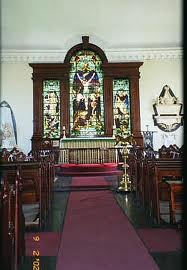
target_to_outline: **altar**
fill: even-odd
[[[62,138],[60,141],[60,148],[59,163],[67,163],[84,164],[111,163],[116,163],[118,162],[118,158],[117,149],[115,146],[116,142],[114,137],[93,137],[83,138],[77,137],[75,138]]]

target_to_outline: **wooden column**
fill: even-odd
[[[104,101],[105,119],[105,130],[106,136],[112,136],[113,134],[113,129],[112,131],[113,125],[113,102],[112,85],[112,81],[111,77],[107,76],[104,79]]]

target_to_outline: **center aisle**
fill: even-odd
[[[148,270],[157,270],[159,269],[152,257],[150,255],[127,218],[118,205],[111,191],[107,190],[105,191],[84,191],[72,192],[69,199],[62,238],[57,259],[56,270],[125,270],[135,270],[139,269]]]

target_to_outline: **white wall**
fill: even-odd
[[[146,125],[149,125],[149,130],[155,131],[153,138],[154,148],[157,149],[161,147],[164,143],[164,139],[163,136],[169,136],[168,140],[172,139],[173,143],[175,143],[180,147],[183,143],[183,127],[179,127],[176,131],[172,132],[164,132],[160,130],[157,126],[154,126],[153,118],[152,116],[154,113],[153,106],[155,99],[159,96],[162,89],[164,85],[168,84],[175,95],[183,104],[183,87],[182,60],[176,59],[167,59],[163,60],[153,60],[145,61],[143,65],[141,66],[140,71],[141,75],[140,82],[140,95],[141,117],[141,130],[147,130]]]
[[[26,153],[30,152],[31,146],[31,142],[30,140],[32,136],[33,130],[33,96],[32,92],[33,86],[32,79],[32,68],[28,64],[24,63],[15,64],[1,63],[1,101],[5,100],[11,106],[15,116],[17,126],[17,130],[18,146]]]
[[[19,63],[15,64],[5,63],[1,63],[1,101],[5,100],[9,103],[13,110],[16,118],[18,138],[18,146],[27,154],[31,148],[31,139],[33,132],[33,91],[32,72],[32,68],[29,67],[28,63]],[[163,132],[154,125],[152,115],[154,114],[152,105],[153,105],[155,99],[159,96],[163,86],[167,84],[170,86],[176,96],[182,101],[182,60],[176,59],[168,59],[164,60],[146,60],[140,69],[141,76],[140,81],[140,94],[141,116],[141,129],[146,131],[146,125],[149,125],[149,130],[157,131],[154,135],[154,148],[157,149],[163,144]],[[176,131],[171,133],[175,135],[176,140],[175,143],[179,146],[181,146],[183,142],[183,128],[181,127]]]
[[[176,96],[182,99],[182,79],[181,60],[175,57],[180,52],[175,48],[180,48],[182,43],[182,0],[143,0],[139,1],[125,0],[117,0],[113,1],[105,0],[97,0],[93,1],[89,0],[34,0],[30,1],[22,0],[1,0],[1,44],[2,50],[1,59],[3,59],[1,66],[1,100],[6,100],[11,106],[15,114],[17,123],[18,139],[18,145],[26,152],[30,151],[32,132],[33,134],[33,113],[32,82],[31,77],[32,71],[27,62],[35,62],[35,58],[40,62],[63,62],[64,55],[72,46],[82,42],[81,36],[86,35],[90,36],[90,42],[95,44],[103,49],[107,56],[110,62],[141,61],[144,59],[161,59],[163,52],[168,60],[146,60],[140,69],[141,73],[140,84],[141,119],[142,129],[145,130],[147,124],[151,130],[159,131],[155,134],[155,147],[159,147],[162,143],[161,137],[162,133],[157,127],[153,126],[153,121],[152,117],[153,111],[152,105],[155,98],[159,95],[163,85],[168,84],[171,88]],[[182,127],[176,131],[176,143],[181,146],[182,140]],[[169,52],[169,58],[166,54],[168,48],[174,50]],[[158,49],[154,56],[153,53],[154,47]],[[174,59],[170,56],[172,52]],[[130,50],[134,48],[134,52]],[[147,48],[151,50],[146,51]]]
[[[129,47],[134,48],[139,47],[143,48],[150,47],[177,47],[182,45],[182,0],[112,0],[48,0],[34,0],[30,1],[26,0],[1,0],[1,45],[3,49],[17,49],[21,50],[28,49],[57,49],[55,50],[63,49],[67,50],[75,44],[81,42],[81,35],[90,35],[90,41],[106,49],[126,48]]]

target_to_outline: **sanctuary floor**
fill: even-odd
[[[116,192],[115,185],[110,188],[117,202],[121,208],[127,216],[130,222],[133,226],[135,230],[147,229],[152,228],[167,228],[176,229],[174,226],[166,224],[156,225],[150,217],[145,211],[142,207],[140,203],[136,198],[135,193],[120,193]],[[73,189],[73,190],[65,188],[62,193],[63,187],[61,191],[54,191],[53,196],[51,217],[45,229],[46,232],[62,232],[64,224],[68,202],[69,195],[73,192],[79,192],[80,190]],[[149,251],[149,252],[155,261],[158,266],[160,270],[179,270],[183,269],[183,258],[181,249],[176,251],[156,252]],[[36,269],[52,270],[56,269],[57,256],[40,256],[40,267]],[[24,257],[22,265],[20,270],[28,270],[33,269],[33,257],[26,256],[28,257]],[[66,182],[71,182],[71,177],[64,177],[65,183]],[[62,181],[63,177],[60,175],[58,180]],[[68,268],[64,270],[69,270]],[[107,270],[106,268],[102,270]]]

